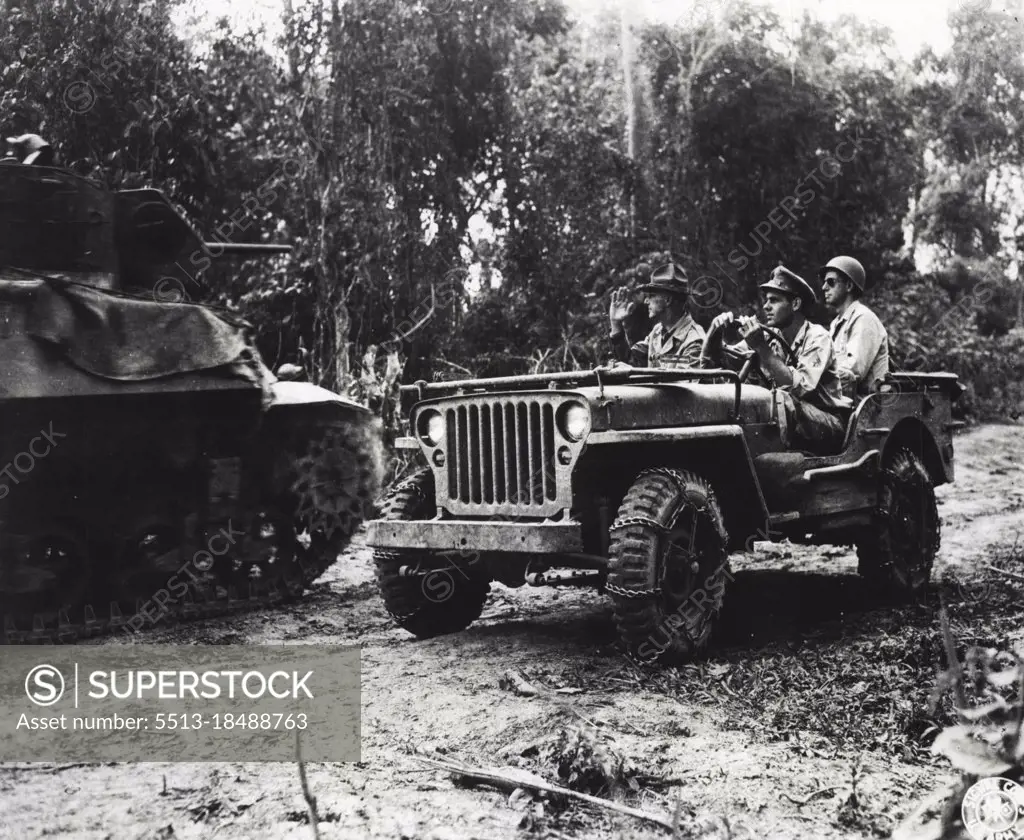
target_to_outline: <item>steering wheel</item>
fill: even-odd
[[[758,354],[755,350],[750,356],[732,349],[721,342],[718,349],[723,356],[743,364],[739,372],[739,380],[742,384],[749,378],[749,374],[758,360]],[[795,351],[779,330],[764,324],[760,324],[761,330],[771,338],[775,339],[783,347],[785,364],[790,365],[795,361],[796,355]],[[729,344],[738,343],[742,338],[738,323],[734,322],[719,329],[723,332],[723,340],[729,337]],[[711,342],[717,331],[710,331],[706,334],[701,353],[701,358],[714,358],[710,352]]]

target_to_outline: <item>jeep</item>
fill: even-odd
[[[964,389],[951,373],[892,373],[851,410],[842,447],[831,454],[794,450],[773,390],[751,380],[751,361],[735,372],[719,355],[716,368],[673,370],[616,366],[583,371],[406,385],[400,388],[407,433],[396,445],[421,453],[424,465],[385,494],[367,530],[383,604],[399,626],[420,638],[461,631],[480,616],[493,580],[508,586],[592,585],[612,598],[617,631],[629,655],[648,661],[683,663],[705,653],[721,612],[730,576],[729,553],[751,551],[758,540],[857,546],[859,573],[881,594],[913,598],[928,585],[941,529],[933,490],[954,478],[953,405]]]

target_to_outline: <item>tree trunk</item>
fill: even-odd
[[[631,161],[636,158],[637,123],[637,108],[633,74],[634,53],[629,0],[623,0],[621,8],[621,44],[624,81],[624,101],[626,120],[626,137],[627,155]]]
[[[301,80],[299,68],[299,44],[295,29],[293,0],[283,0],[283,21],[285,29],[285,37],[288,45],[287,52],[289,85],[298,92],[301,86]]]
[[[336,391],[341,394],[347,393],[351,378],[350,373],[349,345],[348,338],[352,320],[345,300],[339,300],[335,306],[333,327],[335,352],[335,369]]]
[[[1024,260],[1017,260],[1017,270],[1018,296],[1016,318],[1014,326],[1018,328],[1024,327]]]
[[[622,0],[620,16],[620,32],[624,85],[624,103],[626,122],[626,154],[631,161],[635,161],[638,148],[638,114],[637,93],[634,76],[634,67],[635,53],[633,39],[630,0]],[[630,190],[629,203],[630,239],[635,238],[636,232],[637,197],[638,190],[635,186]]]

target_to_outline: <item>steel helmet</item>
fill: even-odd
[[[819,270],[819,278],[823,278],[829,269],[834,269],[846,277],[863,293],[866,285],[866,273],[861,263],[853,257],[847,256],[836,256]]]

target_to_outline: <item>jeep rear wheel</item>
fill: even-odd
[[[705,653],[723,604],[725,584],[729,576],[727,538],[720,507],[708,483],[693,473],[667,469],[653,469],[642,472],[629,488],[611,528],[609,573],[605,588],[612,597],[618,631],[631,657],[646,662],[681,663]]]
[[[467,563],[461,552],[456,554],[419,550],[391,550],[375,549],[374,556],[378,585],[387,611],[400,626],[420,639],[461,631],[480,616],[489,592],[489,579],[480,572],[481,563]],[[435,512],[433,475],[428,468],[414,474],[391,490],[382,502],[380,519],[409,521],[432,519]],[[402,575],[403,566],[413,573]]]
[[[878,505],[871,532],[857,544],[860,574],[874,587],[889,595],[900,597],[915,597],[927,587],[935,557],[940,546],[940,525],[933,484],[921,459],[909,449],[900,449],[889,459],[881,477]]]

